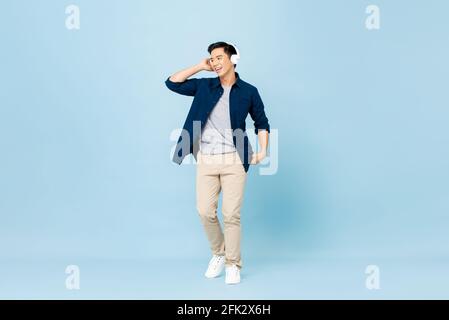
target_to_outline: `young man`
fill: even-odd
[[[173,161],[181,165],[185,156],[192,153],[197,163],[196,186],[197,209],[209,242],[212,253],[205,276],[211,278],[219,276],[226,265],[225,283],[230,284],[240,283],[240,270],[242,266],[240,247],[241,232],[240,221],[240,211],[243,200],[244,189],[249,165],[259,163],[266,155],[270,128],[264,109],[264,105],[256,87],[242,80],[235,70],[240,54],[234,45],[223,42],[216,42],[207,47],[210,57],[203,59],[200,63],[175,73],[166,80],[166,86],[171,90],[180,94],[194,97],[193,101],[175,150]],[[245,122],[248,112],[254,122],[255,132],[258,136],[260,150],[257,154],[253,152],[247,136]],[[217,217],[217,206],[220,191],[223,191],[222,206],[224,225],[224,235]],[[211,78],[188,78],[201,71],[214,71],[219,77]]]

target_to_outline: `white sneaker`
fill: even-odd
[[[225,256],[218,255],[214,255],[209,262],[207,271],[205,272],[205,276],[208,278],[213,278],[219,276],[222,272],[224,268],[225,264]]]
[[[240,283],[240,269],[234,264],[230,266],[226,266],[226,274],[225,283],[228,284],[235,284]]]

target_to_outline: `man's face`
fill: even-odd
[[[224,52],[224,48],[217,48],[213,50],[212,51],[210,55],[210,63],[214,71],[220,76],[224,75],[225,74],[230,71],[234,71],[234,66],[227,54]]]

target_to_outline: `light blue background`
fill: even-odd
[[[0,298],[282,298],[286,299],[331,298],[448,298],[449,236],[449,98],[448,94],[449,56],[447,1],[168,1],[9,1],[1,2],[0,99]],[[208,56],[207,45],[221,39],[238,45],[242,57],[237,69],[241,77],[259,88],[271,127],[279,132],[279,167],[276,175],[259,175],[256,166],[250,168],[242,215],[244,267],[240,286],[226,287],[222,278],[209,281],[201,276],[211,254],[195,207],[195,166],[178,166],[170,161],[171,131],[182,126],[192,98],[172,94],[163,82],[171,74]],[[81,266],[81,291],[65,290],[65,267],[71,263]],[[371,263],[381,267],[381,290],[372,291],[365,289],[365,267]],[[74,3],[81,8],[81,30],[71,31],[65,28],[65,6]],[[381,11],[381,30],[370,31],[365,28],[366,5],[377,4]],[[216,76],[204,71],[199,77]]]

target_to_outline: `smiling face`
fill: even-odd
[[[230,61],[230,57],[225,53],[224,48],[217,48],[213,50],[212,50],[210,54],[210,58],[209,60],[211,65],[213,69],[217,74],[218,76],[222,76],[228,73],[229,72],[234,72],[234,66],[232,62]]]

